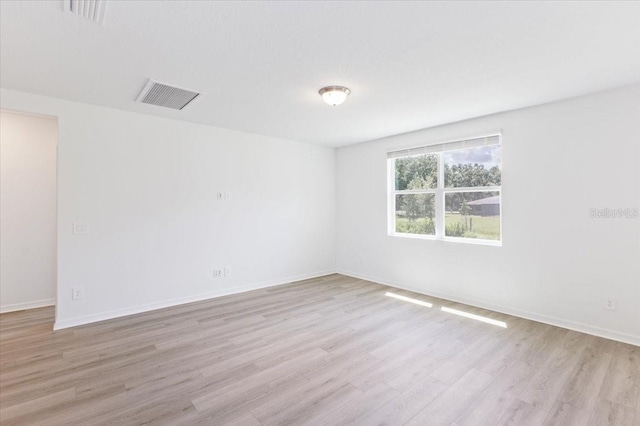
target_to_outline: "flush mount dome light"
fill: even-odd
[[[342,86],[328,86],[320,89],[319,93],[327,104],[334,106],[340,105],[344,102],[351,91],[347,88]]]

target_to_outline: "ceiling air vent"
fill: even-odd
[[[165,84],[153,80],[149,80],[138,97],[137,102],[180,110],[184,108],[202,93]]]
[[[103,23],[105,10],[107,1],[105,0],[63,0],[64,8],[67,12],[68,11],[99,23]]]

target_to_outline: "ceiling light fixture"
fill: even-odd
[[[351,92],[348,88],[341,86],[328,86],[319,90],[319,94],[321,95],[323,100],[328,104],[334,106],[340,105],[345,101],[347,97]]]

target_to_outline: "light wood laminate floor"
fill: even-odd
[[[53,332],[53,307],[0,315],[0,424],[5,425],[281,425],[519,425],[640,425],[640,348],[584,334],[342,276],[331,276],[146,313],[119,319]],[[507,329],[441,311],[443,306],[505,322]],[[387,291],[433,303],[432,308],[385,296]]]

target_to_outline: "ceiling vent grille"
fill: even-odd
[[[103,23],[107,0],[63,0],[65,10],[72,13],[76,14],[99,23]]]
[[[180,110],[184,108],[200,95],[201,93],[194,91],[164,84],[153,80],[149,80],[138,97],[137,102]]]

